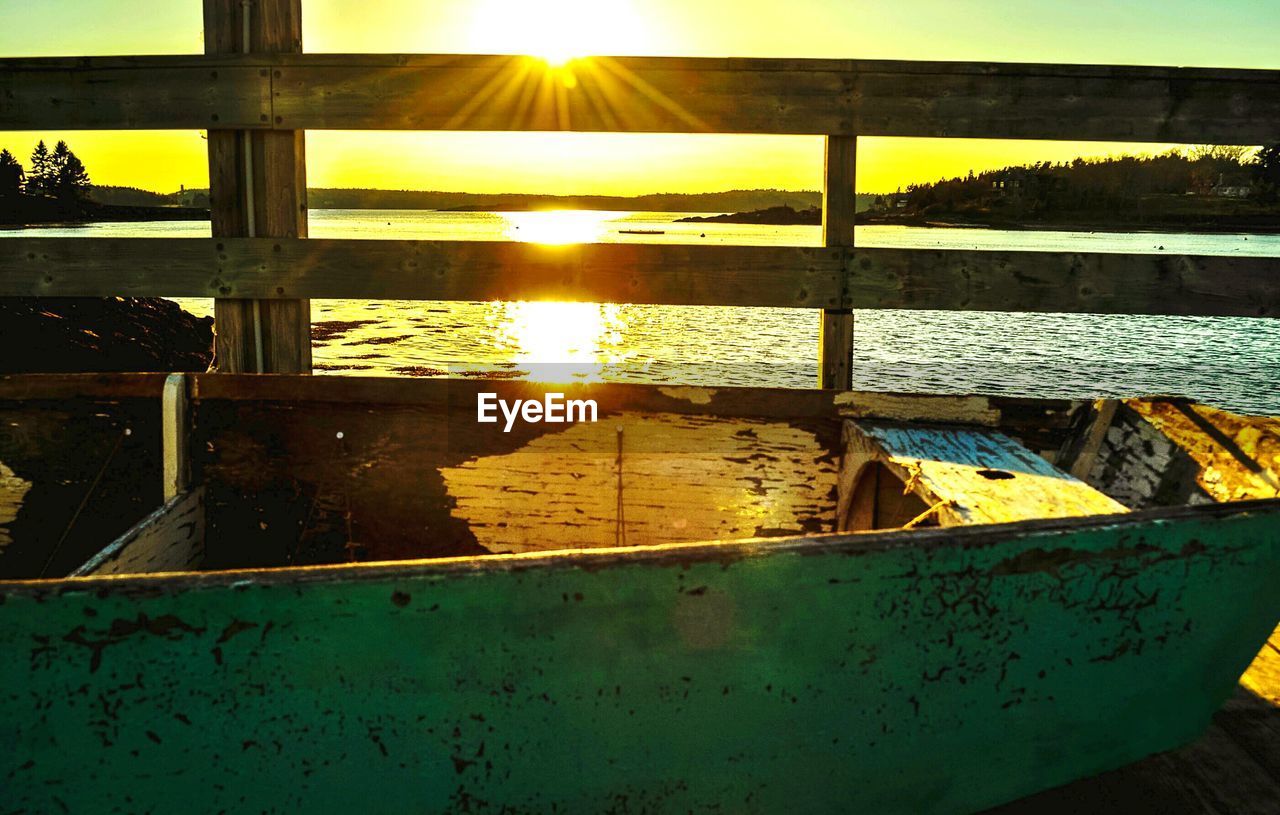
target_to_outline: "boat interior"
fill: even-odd
[[[79,374],[8,376],[0,384],[0,578],[15,580],[94,575],[293,567],[816,536],[832,533],[976,525],[1115,514],[1155,507],[1277,496],[1280,420],[1235,415],[1178,399],[1068,400],[618,384],[553,385],[519,381],[423,380],[275,375]],[[549,392],[596,404],[596,421],[477,423],[477,398],[487,392],[503,400],[543,400]]]

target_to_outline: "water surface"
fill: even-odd
[[[494,375],[662,382],[810,387],[817,381],[818,315],[807,310],[525,302],[507,303],[313,300],[316,372],[403,376]],[[871,390],[1071,397],[1174,394],[1245,412],[1280,413],[1280,321],[1269,319],[880,310],[858,310],[855,315],[854,388]],[[603,241],[767,245],[819,245],[819,227],[673,223],[682,214],[606,212],[534,213],[454,213],[417,211],[321,210],[311,212],[312,237],[520,240],[554,243]],[[859,246],[1280,256],[1280,235],[1107,233],[867,226],[856,231]],[[163,222],[10,231],[1,235],[85,236],[208,236],[208,222]],[[194,313],[211,313],[211,300],[180,299]]]

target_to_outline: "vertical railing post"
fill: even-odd
[[[828,247],[852,247],[854,243],[854,225],[856,210],[856,136],[828,136],[826,140],[823,203],[823,244]],[[822,313],[819,341],[819,388],[849,390],[852,380],[852,354],[854,319],[852,309],[827,309]]]
[[[166,502],[189,488],[191,476],[189,458],[189,428],[188,375],[184,373],[172,373],[166,378],[161,394],[161,408],[163,497]]]
[[[305,141],[303,131],[235,131],[210,129],[208,133],[211,220],[214,237],[264,237],[291,238],[307,236]],[[310,306],[308,299],[269,300],[219,299],[215,301],[215,369],[224,372],[311,373]],[[301,53],[301,0],[204,0],[205,53]]]

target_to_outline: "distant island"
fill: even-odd
[[[781,207],[803,210],[821,205],[820,192],[767,189],[736,190],[702,193],[659,193],[635,196],[572,196],[517,193],[491,194],[444,191],[388,190],[357,188],[308,188],[309,209],[412,210],[458,212],[566,210],[601,210],[671,212],[725,212]],[[8,185],[0,184],[0,224],[25,225],[65,222],[169,220],[209,219],[209,190],[201,188],[184,188],[172,193],[158,193],[133,187],[89,185],[87,172],[76,186],[54,194],[53,184],[34,172],[25,178],[21,164],[9,156],[12,181]]]
[[[456,212],[521,211],[564,209],[672,212],[723,212],[785,206],[801,209],[820,205],[820,192],[770,189],[735,190],[701,193],[661,193],[633,196],[553,195],[518,193],[495,194],[421,190],[393,190],[362,188],[308,188],[308,204],[311,209],[356,209],[423,210]],[[186,188],[175,193],[163,194],[125,187],[93,187],[89,196],[104,204],[143,206],[172,206],[205,208],[209,206],[208,190]]]
[[[701,193],[659,193],[631,196],[508,194],[489,194],[431,191],[314,188],[308,191],[309,205],[315,209],[424,209],[444,211],[521,211],[562,209],[665,212],[725,212],[787,206],[800,209],[820,205],[821,192],[768,189],[735,190]]]
[[[1129,156],[1016,166],[918,185],[879,198],[859,222],[929,226],[982,226],[1003,229],[1060,229],[1106,231],[1160,230],[1189,231],[1280,231],[1280,145],[1268,145],[1251,157],[1249,148],[1212,146],[1170,151],[1159,156]]]
[[[977,226],[997,228],[1099,231],[1170,230],[1195,232],[1233,230],[1263,232],[1280,231],[1280,144],[1272,144],[1250,157],[1248,148],[1212,146],[1173,151],[1154,157],[1125,156],[1094,160],[1077,159],[1071,163],[1022,165],[912,186],[889,195],[858,195],[858,223],[936,227]],[[790,225],[821,225],[821,204],[801,209],[783,205],[710,216],[689,216],[679,222]]]

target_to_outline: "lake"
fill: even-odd
[[[316,373],[410,376],[489,376],[803,387],[816,384],[819,315],[807,310],[527,302],[507,303],[313,300]],[[1181,395],[1237,411],[1280,414],[1280,320],[1265,319],[881,310],[855,314],[854,388],[870,390],[945,393],[977,393],[1078,398],[1151,394]],[[675,223],[684,213],[570,212],[513,213],[315,210],[309,216],[312,237],[501,240],[548,242],[652,242],[742,245],[820,245],[820,227]],[[1108,233],[868,226],[856,230],[860,246],[1280,256],[1280,235]],[[208,222],[155,222],[5,231],[1,236],[209,236]],[[178,299],[192,313],[211,313],[211,300]]]

